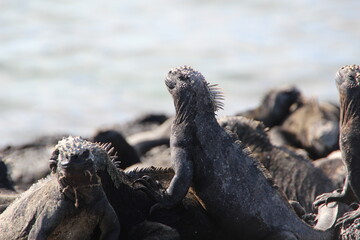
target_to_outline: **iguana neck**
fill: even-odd
[[[214,105],[212,98],[208,95],[208,91],[203,86],[202,88],[204,89],[200,89],[195,93],[187,95],[183,94],[178,96],[173,96],[176,113],[175,117],[174,124],[178,124],[184,122],[188,123],[192,121],[199,116],[203,118],[214,118],[215,120]]]
[[[354,154],[354,151],[357,152],[359,141],[360,143],[360,105],[358,96],[352,96],[350,97],[340,93],[340,103],[341,107],[340,116],[340,147],[342,150],[343,157],[346,162],[351,164],[354,160],[354,158],[359,158],[360,156],[358,154]]]
[[[360,189],[358,186],[360,167],[360,150],[359,146],[360,138],[360,111],[359,94],[351,94],[355,92],[350,91],[350,94],[346,95],[340,93],[340,102],[341,106],[340,117],[340,136],[339,143],[342,155],[343,160],[346,164],[348,176],[347,177],[354,193],[357,199],[360,200]]]
[[[359,118],[360,110],[359,108],[360,104],[359,103],[359,99],[354,97],[348,97],[340,96],[340,127],[343,128],[349,125],[358,123],[360,121]],[[339,93],[341,94],[339,95],[345,95],[343,94]]]
[[[193,121],[193,120],[195,116],[195,110],[194,112],[195,105],[193,100],[194,96],[181,96],[177,98],[174,98],[174,103],[176,114],[175,113],[175,118],[173,123],[176,124],[187,123]]]
[[[116,168],[114,164],[109,160],[108,161],[106,165],[106,171],[107,173],[110,177],[116,188],[119,188],[123,186],[127,186],[131,185],[131,183],[123,170]]]

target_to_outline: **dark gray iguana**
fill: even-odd
[[[313,212],[313,202],[317,196],[323,193],[335,190],[336,188],[330,179],[323,173],[321,169],[316,168],[312,163],[310,159],[307,159],[284,147],[279,147],[272,144],[262,123],[257,121],[238,116],[239,117],[222,117],[218,121],[221,126],[235,133],[242,144],[249,147],[252,157],[261,162],[271,175],[275,184],[284,192],[288,199],[297,201],[305,208],[308,213]]]
[[[333,201],[352,202],[354,195],[358,203],[360,199],[360,147],[359,149],[360,138],[360,66],[356,65],[349,66],[347,65],[339,69],[336,75],[335,81],[339,93],[340,107],[340,136],[339,141],[342,158],[347,169],[347,176],[343,188],[333,192],[324,194],[318,197],[314,204],[316,205]],[[360,227],[360,207],[357,210],[346,213],[343,217],[338,220],[337,224],[341,226],[342,228],[343,239],[358,239],[360,236],[359,225]]]
[[[101,231],[100,239],[117,239],[120,232],[120,227],[117,216],[108,201],[102,188],[100,180],[95,172],[93,155],[87,148],[83,148],[82,144],[73,138],[68,138],[59,142],[55,149],[50,166],[53,172],[51,175],[35,184],[10,205],[0,216],[0,240],[17,239],[90,239],[95,228],[99,227]]]
[[[297,217],[285,198],[272,184],[271,180],[266,176],[260,164],[250,157],[244,147],[236,143],[231,135],[219,126],[216,120],[214,111],[223,106],[219,101],[221,97],[214,85],[209,85],[200,72],[194,71],[191,67],[185,66],[170,70],[165,80],[166,85],[173,98],[176,111],[176,116],[173,124],[170,142],[171,146],[171,157],[174,164],[175,175],[166,191],[160,191],[156,190],[147,192],[159,202],[153,210],[159,207],[171,208],[182,200],[190,187],[192,185],[197,196],[201,201],[211,217],[227,232],[238,239],[279,239],[316,240],[334,239],[333,230],[323,231],[314,230]],[[151,182],[144,181],[144,184],[152,185]]]

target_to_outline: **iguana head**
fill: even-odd
[[[81,184],[83,181],[85,185],[86,179],[91,179],[97,172],[105,169],[110,159],[109,154],[109,146],[105,145],[101,145],[87,141],[79,137],[74,137],[70,136],[59,141],[55,148],[55,149],[49,163],[51,168],[52,172],[65,177],[70,178],[77,182],[76,184]]]
[[[360,114],[359,109],[357,109],[360,104],[356,102],[360,100],[360,69],[359,65],[347,65],[342,67],[337,71],[335,79],[336,85],[339,92],[340,101],[341,109],[341,117],[340,121],[342,125],[350,120],[354,114],[358,115]]]
[[[126,181],[126,179],[123,172],[118,170],[112,161],[117,157],[113,155],[114,148],[111,148],[111,144],[105,144],[95,143],[85,140],[80,137],[74,137],[70,136],[59,141],[54,150],[49,162],[49,166],[53,173],[62,176],[64,176],[65,171],[69,173],[73,169],[77,169],[78,177],[83,178],[86,183],[87,179],[92,180],[97,179],[97,176],[101,177],[105,173],[109,174],[115,187],[119,187],[122,182]],[[95,178],[91,177],[95,175]]]
[[[56,145],[50,160],[50,167],[53,173],[57,175],[58,179],[64,180],[65,179],[68,184],[74,187],[81,186],[97,182],[97,178],[93,178],[94,175],[95,177],[94,158],[93,154],[90,149],[83,146],[83,139],[75,137],[69,137],[63,139]]]
[[[360,69],[359,65],[347,65],[342,67],[337,71],[335,79],[338,88],[340,92],[343,89],[351,89],[359,87],[360,83]]]
[[[222,93],[216,84],[210,85],[205,79],[203,75],[199,72],[188,66],[181,66],[170,70],[166,77],[165,82],[169,92],[172,94],[174,101],[175,107],[177,114],[184,118],[188,117],[192,115],[196,112],[203,111],[211,112],[213,113],[218,110],[223,108],[222,100],[224,99]]]

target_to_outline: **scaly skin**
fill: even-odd
[[[360,192],[360,147],[359,149],[360,135],[360,67],[356,65],[345,66],[338,70],[336,77],[336,85],[339,92],[340,106],[340,137],[339,141],[342,158],[347,169],[347,175],[343,189],[330,193],[320,195],[314,203],[316,206],[325,202],[337,201],[346,202],[351,202],[353,194],[359,202]],[[360,208],[354,211],[346,213],[343,217],[338,220],[338,224],[345,228],[356,219],[360,217]]]
[[[107,199],[96,174],[93,163],[93,154],[87,149],[82,148],[81,143],[75,137],[61,140],[56,147],[50,162],[50,164],[53,174],[40,181],[25,192],[6,209],[0,216],[0,225],[1,239],[90,239],[95,228],[99,227],[101,232],[100,239],[117,239],[120,232],[120,226],[116,214]]]
[[[287,201],[272,184],[270,180],[264,175],[263,170],[257,162],[249,156],[244,147],[236,143],[230,134],[220,127],[216,120],[214,111],[222,105],[218,102],[219,94],[215,91],[214,86],[208,85],[201,73],[195,71],[190,67],[185,66],[170,70],[166,78],[165,82],[174,100],[176,115],[172,128],[170,143],[171,147],[171,158],[174,164],[175,175],[166,191],[159,194],[156,190],[153,195],[157,197],[159,206],[170,208],[175,206],[183,199],[191,184],[196,194],[212,218],[226,231],[236,239],[250,239],[254,240],[261,239],[286,239],[317,240],[333,239],[333,231],[322,232],[312,229],[296,216],[295,212],[291,209]]]
[[[336,188],[330,179],[319,169],[313,166],[311,160],[307,159],[284,147],[278,147],[273,145],[268,138],[264,125],[257,121],[241,117],[230,117],[224,117],[219,119],[219,124],[224,128],[228,129],[236,134],[241,143],[249,147],[252,157],[261,162],[271,175],[275,183],[286,196],[290,200],[298,201],[305,209],[310,214],[313,210],[313,202],[317,196],[323,193],[335,190]]]

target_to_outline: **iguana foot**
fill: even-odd
[[[336,225],[337,226],[342,226],[340,227],[345,228],[347,227],[351,224],[357,219],[360,218],[360,210],[359,205],[357,205],[357,209],[353,211],[347,212],[340,218],[337,220]]]
[[[147,175],[144,176],[134,181],[133,184],[137,190],[140,190],[146,193],[152,200],[156,202],[160,202],[162,201],[165,189],[163,187],[160,183],[151,177]],[[142,186],[137,186],[135,185],[139,184]]]
[[[170,208],[174,207],[174,206],[171,202],[168,195],[167,196],[166,190],[160,183],[149,176],[146,175],[141,178],[138,179],[133,182],[133,185],[137,184],[137,183],[142,185],[141,187],[137,187],[137,189],[142,191],[146,193],[152,200],[156,202],[156,204],[152,206],[150,210],[150,214],[156,210],[158,209],[165,208],[169,209]]]
[[[313,206],[316,208],[320,206],[322,204],[328,204],[328,203],[336,201],[343,202],[345,197],[345,193],[341,190],[343,189],[338,189],[330,193],[325,193],[320,195],[316,197],[315,201],[313,202]]]

